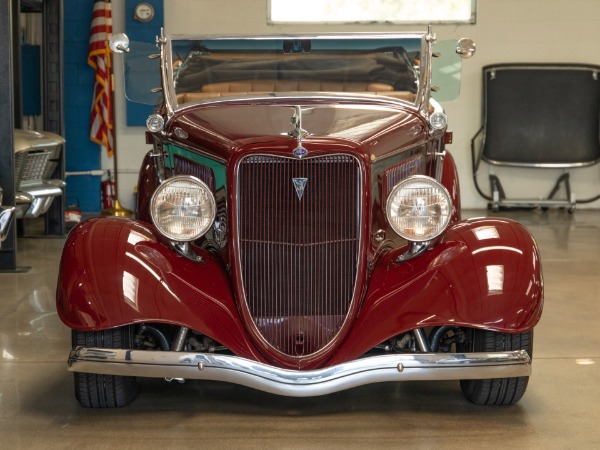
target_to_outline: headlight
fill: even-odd
[[[149,131],[154,132],[158,132],[162,130],[164,126],[164,118],[161,116],[157,114],[153,114],[148,117],[146,121],[146,125]]]
[[[449,223],[452,207],[450,196],[445,188],[434,179],[426,176],[416,175],[399,182],[392,190],[387,200],[386,209],[387,218],[396,233],[407,240],[421,242],[430,240],[440,235]]]
[[[435,129],[437,130],[445,128],[447,124],[447,115],[442,112],[434,112],[429,118],[430,125]]]
[[[168,179],[159,186],[152,197],[150,205],[151,216],[154,224],[162,234],[173,241],[182,242],[192,241],[202,236],[207,232],[214,222],[216,210],[214,197],[207,185],[197,178],[190,176],[175,176]]]

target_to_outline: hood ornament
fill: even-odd
[[[293,150],[292,154],[299,159],[303,158],[308,152],[302,145],[302,139],[309,134],[306,130],[302,129],[302,112],[300,106],[295,106],[295,113],[291,116],[290,121],[294,128],[287,134],[291,137],[297,139],[297,147]]]
[[[304,193],[308,178],[294,178],[292,179],[295,190],[299,200],[300,202],[302,199],[303,193]]]

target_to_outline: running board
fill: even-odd
[[[395,381],[432,380],[450,380],[525,377],[531,375],[531,359],[525,350],[488,353],[444,353],[398,354],[368,357],[329,367],[307,371],[283,369],[235,356],[201,353],[131,350],[77,347],[71,353],[68,361],[69,371],[113,375],[175,379],[190,379],[222,381],[241,385],[278,395],[296,397],[307,397],[324,395],[372,383]]]

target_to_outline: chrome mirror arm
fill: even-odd
[[[425,37],[426,45],[426,49],[424,52],[422,60],[422,68],[425,67],[426,71],[422,74],[423,84],[423,88],[420,107],[421,114],[425,117],[429,117],[429,108],[431,93],[432,62],[433,46],[437,38],[434,32],[433,34],[432,26],[429,24],[427,34]]]

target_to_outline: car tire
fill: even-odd
[[[94,408],[108,408],[121,407],[130,403],[137,396],[137,385],[135,377],[119,376],[89,373],[74,373],[75,395],[77,400],[83,407]],[[133,345],[133,338],[134,334],[132,325],[113,329],[91,332],[72,330],[72,346],[95,347],[121,349],[131,349]]]
[[[460,381],[461,390],[466,398],[473,403],[481,405],[509,405],[514,404],[520,400],[526,391],[529,377],[514,377],[508,378],[464,380]],[[486,352],[497,352],[517,350],[525,350],[531,357],[533,346],[533,330],[518,334],[513,334],[481,330],[469,330],[467,341],[459,347],[459,351]]]

